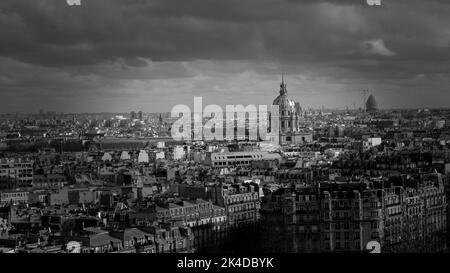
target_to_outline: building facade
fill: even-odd
[[[31,187],[33,182],[33,163],[31,160],[19,159],[0,159],[0,189],[9,189],[23,187]]]

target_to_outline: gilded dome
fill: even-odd
[[[295,102],[288,97],[286,84],[285,84],[283,80],[280,86],[280,92],[279,96],[276,97],[272,104],[274,105],[278,105],[279,106],[279,110],[282,114],[283,113],[282,111],[287,114],[294,113],[296,112]]]

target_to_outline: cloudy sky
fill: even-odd
[[[173,106],[179,103],[193,105],[193,96],[202,96],[205,104],[270,104],[278,93],[281,72],[285,74],[289,95],[305,108],[361,106],[363,99],[362,90],[367,89],[374,94],[381,108],[448,107],[450,98],[450,0],[382,0],[382,7],[370,7],[364,0],[83,0],[80,7],[68,6],[65,0],[0,0],[0,112],[38,112],[42,107],[45,111],[72,112],[127,112],[133,110],[148,112],[170,111]]]

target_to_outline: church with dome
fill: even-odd
[[[295,102],[289,98],[287,90],[287,85],[284,81],[284,77],[282,77],[282,81],[280,85],[279,95],[275,99],[272,104],[279,107],[278,119],[270,119],[278,121],[277,127],[279,128],[278,132],[270,132],[270,139],[274,144],[283,145],[291,145],[308,143],[312,142],[312,133],[307,129],[302,127],[301,123],[303,116],[301,107],[299,102]]]

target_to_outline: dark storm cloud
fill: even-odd
[[[7,0],[1,2],[2,18],[2,33],[0,51],[3,55],[11,56],[22,61],[43,65],[65,66],[70,65],[91,65],[105,60],[126,59],[133,65],[140,65],[136,58],[143,57],[158,61],[171,60],[281,58],[311,59],[346,58],[346,52],[354,58],[363,57],[359,48],[362,41],[384,36],[390,43],[397,47],[420,45],[420,49],[429,50],[435,48],[440,33],[437,19],[430,18],[442,14],[442,23],[448,24],[448,4],[438,1],[388,1],[384,1],[388,7],[377,10],[366,5],[364,0],[332,1],[230,0],[196,0],[192,1],[168,0],[134,1],[122,0],[83,0],[83,7],[68,7],[63,0]],[[430,11],[428,15],[422,11]]]
[[[326,78],[328,83],[354,85],[364,82],[370,83],[375,87],[390,83],[390,90],[397,90],[396,85],[403,86],[408,79],[420,79],[423,83],[447,76],[450,70],[450,2],[442,0],[382,0],[383,7],[369,7],[364,0],[162,0],[82,0],[82,7],[70,7],[62,0],[1,0],[0,5],[0,68],[4,75],[0,77],[0,92],[14,99],[14,95],[45,95],[49,97],[56,93],[69,95],[81,101],[96,94],[116,96],[130,92],[134,94],[141,88],[154,90],[154,80],[169,79],[186,79],[182,86],[206,95],[214,80],[249,71],[274,77],[282,71],[295,77],[300,74],[309,79]],[[239,87],[225,89],[217,85],[217,90],[229,91],[231,96]],[[410,92],[417,96],[421,91],[412,87]],[[208,84],[198,83],[208,77]]]

